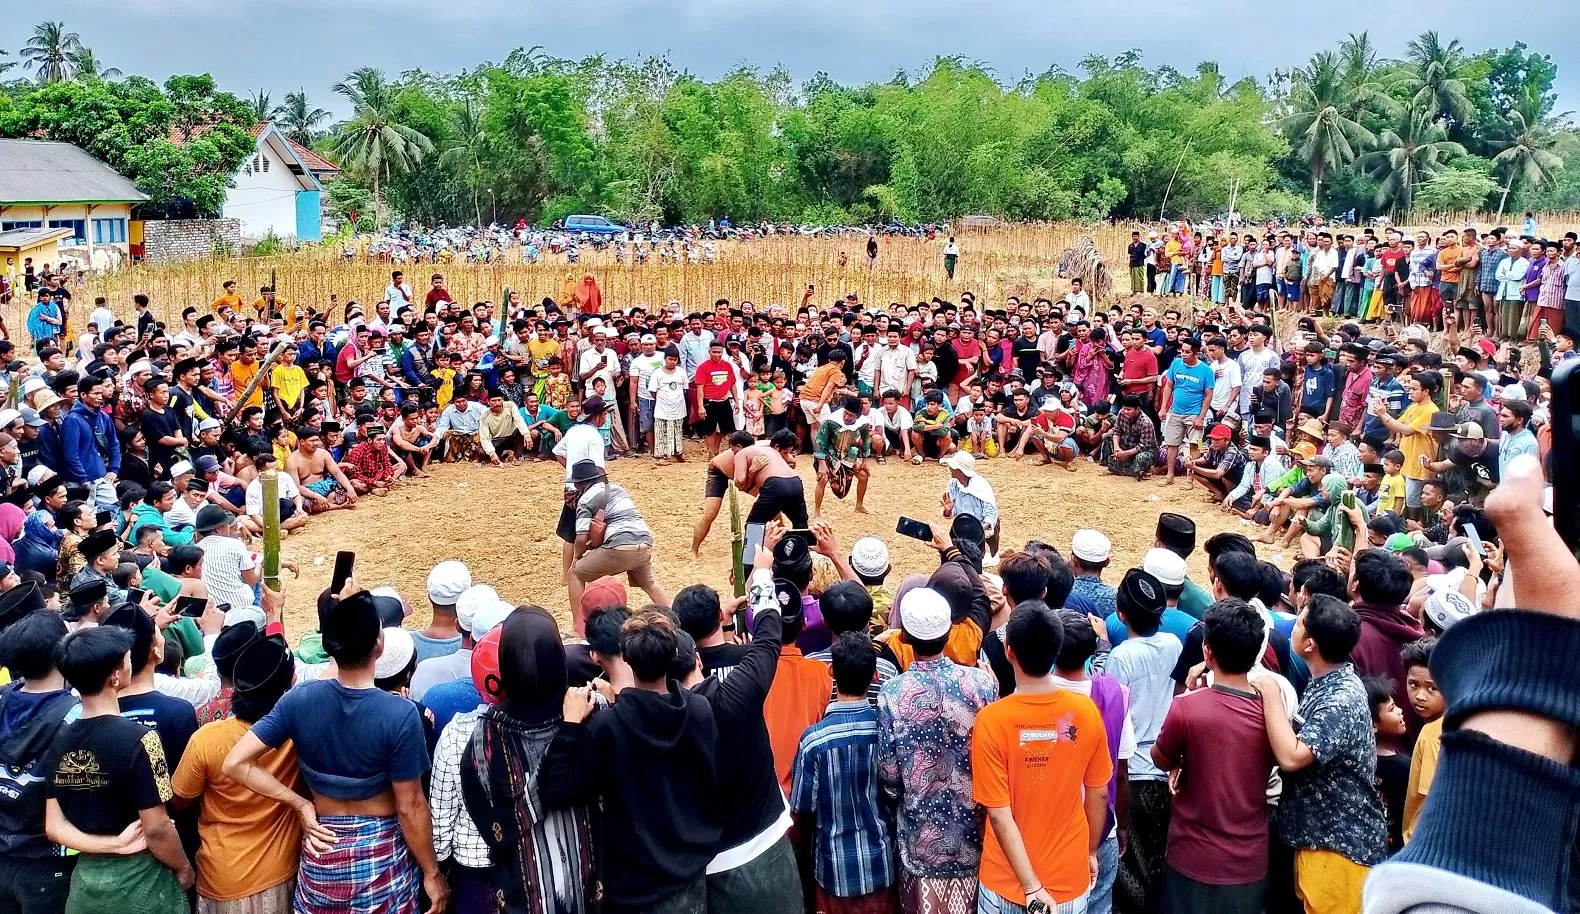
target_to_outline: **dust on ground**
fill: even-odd
[[[336,550],[355,550],[358,583],[367,588],[393,584],[412,606],[411,627],[427,625],[426,576],[435,563],[448,558],[466,562],[476,582],[491,584],[506,601],[541,604],[563,622],[568,620],[560,544],[554,533],[560,510],[563,470],[553,462],[501,467],[455,464],[434,467],[434,478],[409,482],[383,498],[364,496],[358,508],[317,516],[306,528],[282,540],[282,561],[299,565],[298,579],[283,571],[287,627],[293,634],[316,626],[315,598],[330,581]],[[1159,488],[1153,479],[1140,482],[1110,475],[1100,466],[1080,459],[1077,472],[999,457],[976,464],[998,491],[1005,549],[1038,538],[1065,552],[1075,529],[1095,526],[1113,541],[1113,556],[1105,580],[1114,583],[1153,543],[1157,515],[1166,510],[1196,518],[1199,544],[1217,532],[1252,530],[1206,501],[1202,488]],[[696,582],[728,592],[731,532],[727,500],[698,558],[690,553],[691,532],[701,513],[705,461],[691,444],[687,463],[657,466],[643,457],[609,462],[610,479],[628,489],[656,535],[655,572],[669,593]],[[934,461],[915,467],[896,458],[874,466],[865,515],[856,513],[854,489],[844,501],[827,494],[823,514],[834,525],[843,551],[863,534],[882,536],[891,552],[891,587],[908,574],[935,569],[937,556],[928,546],[894,533],[900,515],[937,523],[949,472]],[[809,455],[798,460],[810,510],[816,479]],[[1205,560],[1199,548],[1188,560],[1193,580],[1206,583]],[[743,518],[752,499],[740,495]]]

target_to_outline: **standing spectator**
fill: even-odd
[[[1401,652],[1407,645],[1425,636],[1421,624],[1406,606],[1414,583],[1411,574],[1399,557],[1387,549],[1373,548],[1359,552],[1353,559],[1349,586],[1353,609],[1360,621],[1360,632],[1350,658],[1358,675],[1383,678],[1391,683],[1395,704],[1403,711],[1409,735],[1406,746],[1413,743],[1422,723],[1409,698]]]
[[[108,379],[88,374],[77,383],[78,399],[61,422],[61,438],[63,457],[62,474],[68,483],[76,483],[87,486],[92,501],[102,508],[113,508],[116,504],[116,483],[121,463],[120,441],[114,422],[103,409],[112,391]]]
[[[1097,852],[1107,814],[1107,786],[1113,775],[1100,714],[1091,699],[1056,686],[1051,672],[1063,639],[1060,619],[1045,604],[1034,601],[1017,606],[1006,625],[1006,655],[1014,667],[1016,692],[985,707],[977,716],[972,744],[973,798],[986,808],[990,829],[983,848],[977,909],[980,914],[1007,914],[1034,901],[1059,914],[1082,914],[1088,889],[1098,872]]]
[[[1297,735],[1284,708],[1284,700],[1274,677],[1260,677],[1251,682],[1264,700],[1263,718],[1276,760],[1287,776],[1278,814],[1282,840],[1295,849],[1295,890],[1310,914],[1360,911],[1362,887],[1371,868],[1386,858],[1387,824],[1381,799],[1375,788],[1375,738],[1367,694],[1349,659],[1361,633],[1361,621],[1352,608],[1333,596],[1315,595],[1297,619],[1291,638],[1291,646],[1313,675],[1300,702],[1301,729]]]
[[[877,699],[880,740],[879,772],[885,792],[896,806],[896,841],[898,845],[900,905],[904,914],[969,911],[974,910],[985,817],[971,796],[971,736],[976,715],[998,696],[993,676],[975,667],[958,665],[943,654],[952,625],[949,602],[925,586],[907,592],[899,606],[900,627],[916,655],[909,668],[882,688]]]
[[[773,683],[765,703],[764,710],[776,770],[782,789],[787,796],[791,793],[794,756],[801,736],[809,726],[820,720],[834,687],[829,665],[805,657],[796,642],[803,632],[807,620],[797,593],[796,600],[780,603],[783,619],[782,644]],[[785,536],[774,545],[773,574],[800,589],[809,586],[812,569],[811,555],[804,540],[795,536]]]
[[[1159,483],[1163,486],[1172,485],[1176,474],[1176,461],[1181,444],[1186,444],[1192,455],[1201,442],[1214,393],[1214,373],[1212,368],[1198,358],[1198,343],[1192,338],[1183,338],[1179,344],[1180,357],[1163,372],[1161,401],[1165,406],[1163,438],[1166,455],[1166,478]]]

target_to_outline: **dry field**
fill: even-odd
[[[529,464],[515,467],[442,466],[432,479],[411,482],[384,499],[365,497],[357,509],[316,517],[305,529],[283,540],[282,559],[300,566],[299,579],[284,571],[288,627],[293,633],[314,626],[314,598],[329,583],[336,549],[356,550],[358,581],[367,587],[391,583],[414,605],[413,626],[426,624],[425,579],[430,567],[446,558],[462,559],[471,567],[474,580],[494,586],[507,601],[541,604],[562,620],[567,620],[559,541],[554,537],[563,473],[557,465]],[[1037,537],[1067,553],[1072,532],[1087,525],[1105,531],[1115,543],[1108,579],[1114,582],[1151,547],[1157,514],[1174,510],[1197,518],[1199,542],[1224,530],[1250,531],[1206,502],[1199,488],[1188,491],[1121,479],[1083,461],[1075,473],[998,458],[977,463],[998,490],[1006,548]],[[610,477],[629,489],[656,534],[656,575],[670,593],[699,581],[728,593],[730,542],[727,505],[695,560],[689,549],[692,526],[700,515],[704,472],[700,457],[685,464],[656,467],[643,458],[610,462]],[[891,585],[913,572],[929,573],[936,565],[936,554],[921,544],[894,534],[900,515],[936,522],[948,472],[934,462],[917,468],[892,459],[874,470],[866,516],[854,512],[854,493],[842,502],[828,494],[823,515],[833,523],[844,549],[865,533],[883,536],[892,553]],[[1206,583],[1205,562],[1199,551],[1189,561],[1194,580]],[[810,507],[814,481],[808,457],[800,461]],[[750,498],[742,495],[742,512],[749,510]],[[1281,562],[1288,568],[1295,556],[1286,554]]]

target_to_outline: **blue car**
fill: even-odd
[[[612,222],[604,217],[593,215],[571,215],[564,218],[564,227],[567,232],[575,233],[580,232],[592,235],[617,235],[626,231],[626,227]]]

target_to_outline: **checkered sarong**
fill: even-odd
[[[396,817],[352,816],[323,816],[318,821],[337,835],[330,852],[315,855],[303,841],[294,909],[301,914],[331,914],[351,910],[392,914],[416,912],[421,881],[419,871],[409,852]]]

